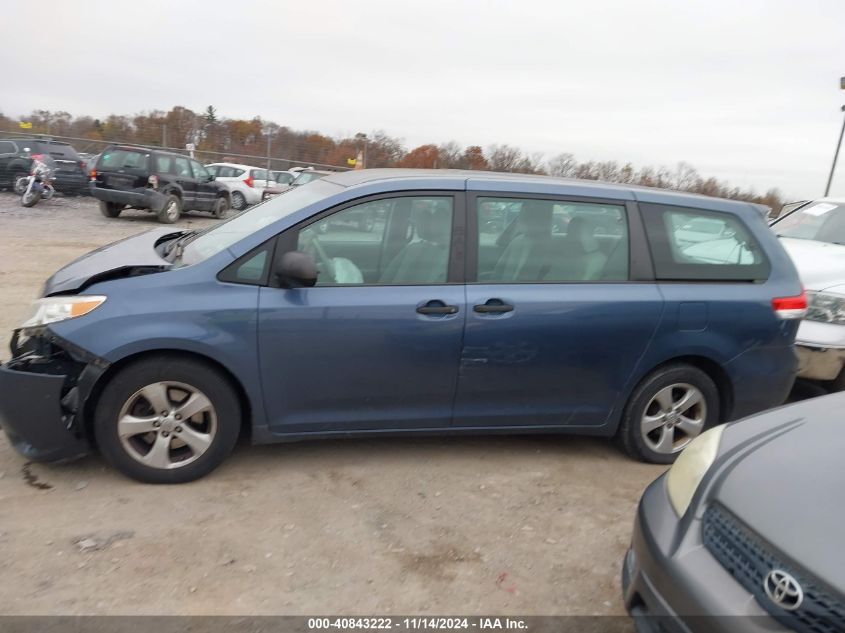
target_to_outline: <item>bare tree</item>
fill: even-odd
[[[549,174],[553,176],[570,178],[575,176],[577,164],[573,154],[564,152],[557,155],[548,161],[547,170]]]
[[[521,151],[517,148],[505,144],[501,145],[492,145],[488,151],[488,160],[491,171],[510,172],[514,171],[519,167],[523,157]]]

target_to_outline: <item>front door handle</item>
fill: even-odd
[[[483,304],[474,305],[473,310],[478,313],[485,314],[490,314],[507,313],[514,310],[514,306],[506,303],[499,299],[490,299]]]
[[[448,305],[439,300],[431,300],[422,305],[417,307],[416,311],[421,314],[428,315],[446,315],[458,313],[458,307],[453,305]]]

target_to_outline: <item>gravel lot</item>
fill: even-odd
[[[607,441],[573,437],[535,436],[474,438],[327,441],[258,447],[240,446],[224,466],[202,481],[176,487],[147,486],[124,479],[95,456],[66,466],[29,465],[0,438],[0,614],[434,614],[438,613],[539,615],[623,613],[619,578],[637,501],[643,489],[664,468],[630,462]],[[160,225],[146,212],[126,212],[119,220],[104,219],[91,199],[56,198],[25,210],[10,193],[0,193],[0,282],[5,308],[0,315],[0,335],[5,339],[22,318],[45,278],[61,265],[102,244]],[[198,213],[183,218],[182,226],[199,227],[215,221]],[[0,359],[10,356],[4,343]]]

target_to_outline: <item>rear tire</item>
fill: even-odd
[[[157,212],[157,216],[160,223],[173,224],[181,217],[182,209],[182,204],[180,199],[177,195],[169,194],[161,210]]]
[[[117,218],[121,213],[125,205],[119,203],[100,201],[99,206],[101,212],[103,216],[110,218]]]
[[[20,180],[28,178],[28,174],[24,172],[15,172],[12,178],[12,184],[11,188],[14,193],[21,196],[24,192],[26,187],[25,181]]]
[[[212,214],[215,218],[220,219],[224,219],[230,207],[228,199],[223,196],[221,196],[216,199],[214,206],[212,210]]]
[[[617,439],[625,451],[633,458],[650,463],[671,464],[690,441],[720,420],[720,401],[718,389],[712,379],[702,370],[688,364],[673,364],[659,368],[644,378],[632,393],[623,413],[623,418],[617,433]]]
[[[246,198],[241,192],[237,191],[233,191],[231,195],[231,199],[232,203],[231,205],[234,210],[240,211],[246,208],[247,204]]]
[[[94,425],[96,441],[105,459],[118,470],[129,477],[146,483],[169,484],[188,482],[206,475],[222,463],[234,447],[240,432],[241,414],[237,395],[229,380],[216,369],[202,361],[170,355],[160,355],[140,360],[119,371],[106,385],[97,404]],[[185,417],[179,416],[178,411],[184,411]]]

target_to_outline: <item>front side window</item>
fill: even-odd
[[[516,198],[478,197],[476,206],[477,214],[478,281],[485,283],[517,283],[623,281],[628,279],[629,251],[627,220],[624,206],[600,203]]]
[[[299,229],[295,248],[312,254],[318,265],[318,286],[363,285],[441,284],[447,282],[452,229],[453,198],[445,196],[408,196],[366,202],[344,209]],[[309,187],[293,191],[307,191],[313,188]]]
[[[191,160],[191,164],[193,169],[194,177],[201,180],[208,180],[209,176],[209,173],[203,165],[196,161]]]
[[[190,164],[187,158],[179,157],[174,157],[174,174],[180,177],[191,178],[192,176],[190,168]]]
[[[689,208],[655,204],[640,204],[654,263],[656,277],[661,280],[756,281],[768,279],[769,265],[758,242],[739,218],[730,214]]]
[[[772,226],[776,234],[783,237],[802,239],[845,245],[845,204],[840,204],[824,202],[814,202],[807,205],[782,218]]]

